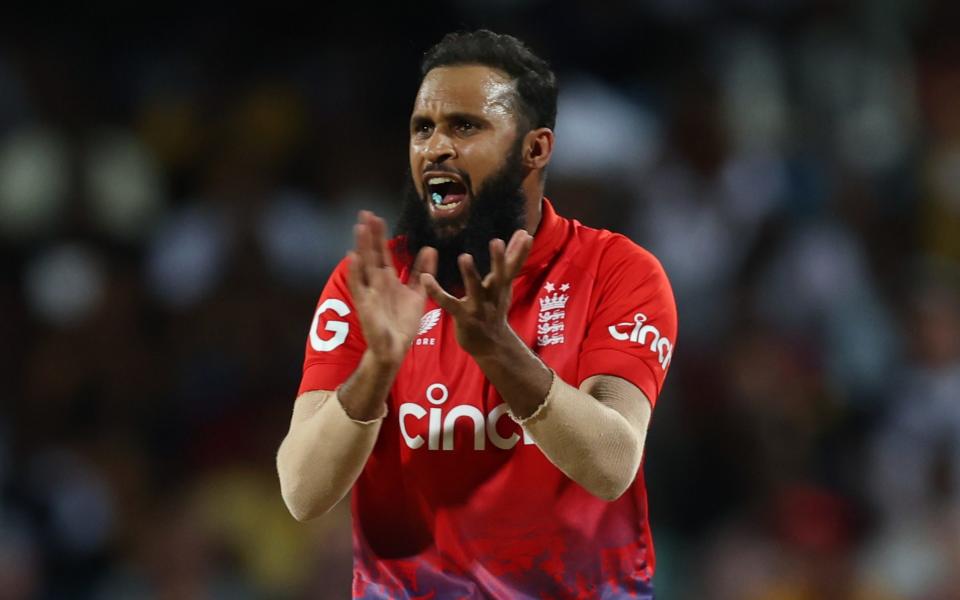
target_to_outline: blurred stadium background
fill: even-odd
[[[170,14],[7,15],[0,26],[0,520],[0,598],[347,598],[351,563],[347,506],[310,525],[297,524],[283,509],[273,455],[287,427],[313,306],[328,273],[350,245],[350,226],[359,207],[394,217],[405,171],[407,119],[418,81],[418,57],[447,30],[485,26],[518,35],[553,63],[562,84],[557,146],[547,190],[564,214],[625,233],[660,256],[675,286],[682,321],[676,360],[655,414],[646,462],[662,599],[960,599],[960,11],[955,1],[667,0],[576,2],[454,0],[446,4],[320,5],[318,16],[199,9]]]

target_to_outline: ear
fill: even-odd
[[[544,127],[531,130],[525,136],[524,142],[523,161],[523,165],[531,169],[543,170],[548,164],[552,155],[555,139],[553,131],[548,128]]]

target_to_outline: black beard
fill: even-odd
[[[496,237],[508,242],[514,231],[525,228],[525,199],[521,186],[526,173],[521,161],[521,144],[517,143],[498,171],[492,174],[474,194],[471,186],[470,204],[463,226],[456,233],[444,235],[430,217],[427,206],[429,199],[418,195],[411,174],[405,186],[403,204],[395,233],[404,236],[407,255],[412,260],[423,247],[433,247],[438,251],[437,280],[448,291],[463,289],[463,280],[456,260],[461,253],[470,253],[482,278],[490,270],[489,242]]]

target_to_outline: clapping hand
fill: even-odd
[[[349,261],[347,282],[368,348],[380,362],[397,365],[402,361],[416,334],[424,309],[426,294],[420,274],[431,275],[436,272],[437,251],[429,247],[421,249],[415,259],[408,283],[401,283],[388,246],[385,221],[369,211],[360,211],[354,230],[356,248],[348,253]]]
[[[481,279],[471,254],[463,254],[458,257],[458,264],[463,280],[466,294],[461,300],[449,294],[442,288],[433,275],[434,271],[422,269],[420,277],[424,290],[439,306],[452,315],[455,321],[457,341],[462,348],[476,358],[493,354],[510,333],[507,316],[511,301],[512,282],[520,271],[532,247],[533,237],[524,230],[516,230],[505,249],[503,240],[495,239],[490,242],[491,272]]]

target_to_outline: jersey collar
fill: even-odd
[[[520,274],[526,274],[540,270],[548,264],[559,248],[563,240],[566,220],[559,216],[548,199],[544,196],[541,202],[541,219],[534,236],[534,242],[529,256],[521,269]]]

